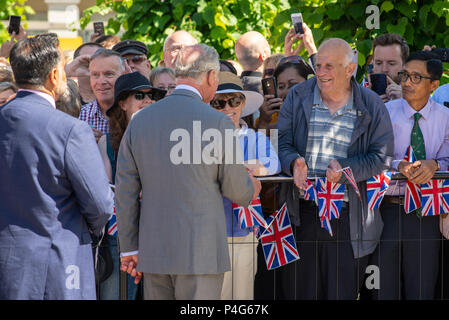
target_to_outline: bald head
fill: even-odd
[[[263,61],[271,55],[270,47],[267,41],[263,35],[258,32],[254,31],[249,31],[241,36],[237,41],[235,47],[235,53],[237,58],[239,62],[242,66],[245,71],[261,71],[263,68]]]
[[[318,50],[318,55],[327,55],[331,54],[332,55],[337,56],[342,59],[345,66],[352,62],[354,58],[354,53],[352,49],[348,43],[344,40],[339,38],[331,38],[324,41],[320,46]]]
[[[178,54],[180,49],[184,47],[197,44],[198,42],[190,33],[184,30],[180,30],[173,33],[167,37],[164,43],[164,54],[163,52],[165,66],[174,69],[175,67],[174,63]]]

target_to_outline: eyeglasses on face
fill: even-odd
[[[168,85],[167,87],[161,86],[157,86],[158,89],[169,91],[173,91],[176,87],[176,85]]]
[[[165,97],[165,92],[158,91],[154,91],[146,92],[137,91],[133,93],[135,99],[139,101],[144,100],[145,96],[147,96],[152,100],[157,101]]]
[[[127,62],[128,64],[130,61],[134,64],[139,64],[143,62],[147,58],[143,55],[134,55],[136,56],[128,57],[123,57],[123,60]]]
[[[423,78],[433,80],[433,78],[431,77],[423,76],[417,73],[413,73],[409,74],[409,73],[405,71],[401,71],[399,72],[398,73],[398,77],[400,82],[406,82],[410,77],[410,81],[414,84],[419,84]]]
[[[228,103],[230,107],[234,108],[240,106],[244,100],[244,98],[240,97],[234,97],[226,100],[220,99],[213,99],[210,103],[210,105],[214,108],[218,110],[220,110],[224,109],[227,103]]]

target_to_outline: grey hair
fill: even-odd
[[[166,67],[158,67],[154,69],[153,69],[150,74],[150,83],[153,84],[156,79],[157,78],[162,74],[168,74],[174,79],[176,79],[176,75],[173,69]]]
[[[125,69],[125,63],[123,59],[120,54],[116,51],[108,49],[103,48],[99,48],[90,58],[90,62],[97,58],[106,58],[112,56],[116,56],[120,62],[120,66],[123,72]]]
[[[219,56],[217,52],[214,48],[204,44],[197,44],[183,48],[182,48],[177,57],[175,63],[175,71],[176,77],[187,78],[191,78],[196,80],[200,80],[206,72],[213,70],[218,75],[220,68],[219,60]],[[199,53],[194,59],[189,59],[189,56],[185,56],[186,51],[192,48],[195,47]]]

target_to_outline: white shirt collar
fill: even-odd
[[[197,94],[201,99],[202,101],[202,96],[198,90],[194,87],[186,84],[180,84],[176,86],[175,90],[178,89],[182,89],[191,91]]]
[[[39,91],[28,89],[19,89],[18,92],[23,91],[25,91],[33,93],[38,95],[45,99],[56,109],[55,101],[53,97],[50,95],[41,91]]]

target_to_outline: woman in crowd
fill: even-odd
[[[278,113],[291,87],[306,80],[309,76],[314,74],[313,70],[300,56],[288,56],[290,57],[285,57],[280,60],[273,74],[276,82],[277,98],[273,95],[265,95],[263,104],[260,109],[260,117],[258,120],[258,129],[266,129],[268,135],[270,129],[275,129],[276,127]]]
[[[164,97],[166,92],[162,90],[152,87],[148,79],[138,72],[121,75],[117,80],[114,87],[115,102],[106,113],[109,119],[110,129],[110,133],[102,136],[98,143],[108,177],[111,184],[115,184],[116,159],[121,139],[134,113],[147,106]],[[117,246],[116,231],[108,226],[108,233],[106,241],[112,256],[113,264],[113,270],[111,276],[101,283],[100,288],[100,300],[119,300],[119,271],[120,263],[119,254]],[[134,300],[137,292],[137,286],[128,274],[128,300]],[[115,219],[111,218],[110,224]]]
[[[247,169],[255,176],[272,175],[280,172],[280,164],[277,154],[266,136],[249,128],[241,118],[256,111],[263,102],[263,98],[259,93],[251,91],[244,91],[242,82],[238,76],[230,72],[220,72],[219,85],[215,97],[211,102],[211,106],[229,117],[238,131],[240,144]],[[257,268],[257,244],[253,228],[240,229],[237,217],[233,214],[232,201],[223,197],[226,218],[229,249],[231,261],[231,271],[225,273],[222,292],[222,299],[253,300],[254,278]],[[255,163],[248,163],[249,160],[256,160]]]
[[[176,87],[177,83],[175,72],[174,73],[173,69],[165,67],[157,67],[151,71],[150,77],[150,81],[152,85],[156,88],[167,91],[167,95],[170,95]]]

